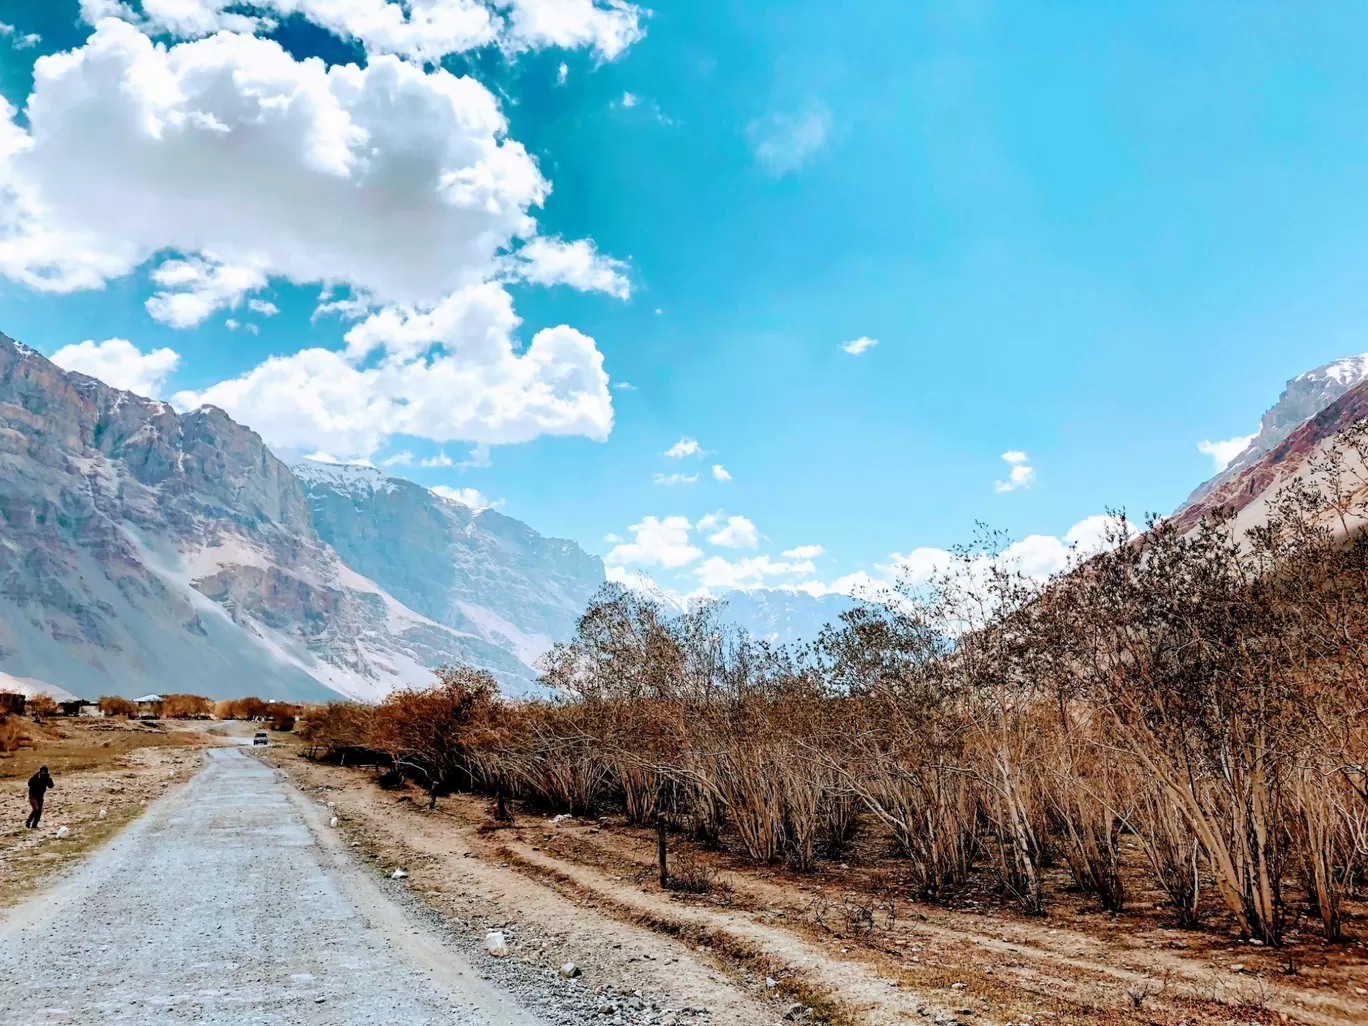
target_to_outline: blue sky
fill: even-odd
[[[897,554],[966,540],[980,520],[1019,536],[1057,537],[1107,508],[1168,512],[1214,468],[1196,443],[1248,435],[1291,375],[1367,347],[1368,67],[1361,55],[1368,11],[1351,3],[712,3],[656,2],[641,8],[543,0],[555,22],[517,22],[526,0],[498,7],[488,40],[427,37],[414,25],[388,39],[340,23],[325,0],[274,26],[231,17],[272,12],[202,0],[207,28],[157,21],[158,5],[86,0],[85,14],[122,18],[98,46],[76,0],[0,3],[0,90],[15,108],[12,130],[38,141],[26,155],[1,147],[0,329],[50,355],[86,340],[128,339],[159,397],[219,402],[278,447],[384,462],[426,485],[476,490],[535,528],[610,554],[621,572],[646,571],[673,588],[836,581],[861,570],[879,577]],[[379,72],[388,51],[410,60],[408,94],[455,104],[458,145],[448,146],[431,117],[394,108],[365,183],[353,164],[313,187],[326,146],[305,153],[295,137],[243,131],[232,119],[256,87],[228,77],[158,116],[208,112],[171,145],[106,93],[116,58],[163,73],[261,66],[266,51],[233,40],[175,67],[180,47],[205,47],[208,28],[279,44],[281,76],[309,57]],[[474,222],[430,203],[435,181],[413,167],[462,170],[474,146],[499,183]],[[223,389],[267,360],[313,349],[347,353],[265,387]],[[438,64],[452,81],[470,75],[507,132],[460,120],[483,100],[437,89]],[[38,56],[76,51],[42,86],[38,126],[25,115]],[[356,394],[386,360],[398,361],[380,412]],[[366,308],[317,314],[322,281]],[[441,383],[423,370],[435,347],[462,353]],[[318,399],[309,417],[283,417],[281,407],[312,388]],[[528,161],[489,156],[499,139],[526,147]],[[386,175],[381,149],[423,158]],[[681,439],[696,440],[699,453],[664,456]],[[478,0],[433,0],[480,14]],[[861,337],[878,341],[857,354],[841,347]],[[127,373],[127,351],[100,354]],[[351,383],[330,399],[331,374]]]

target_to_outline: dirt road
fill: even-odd
[[[8,911],[0,921],[0,1023],[27,1026],[38,1023],[205,1024],[429,1024],[436,1026],[536,1026],[544,1021],[521,1008],[513,995],[495,988],[435,930],[392,900],[378,875],[357,866],[323,818],[326,814],[267,767],[232,747],[208,750],[203,768],[191,781],[154,803],[144,815],[61,884]]]

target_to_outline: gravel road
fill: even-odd
[[[209,749],[204,767],[192,780],[155,802],[144,815],[57,887],[29,900],[0,918],[0,1023],[17,1026],[46,1023],[159,1025],[176,1023],[347,1026],[403,1023],[410,1026],[539,1026],[539,1020],[493,986],[438,934],[390,899],[374,874],[353,861],[323,819],[325,812],[306,800],[274,771],[234,748]]]

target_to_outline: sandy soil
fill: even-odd
[[[479,917],[472,907],[488,904],[491,919],[511,924],[525,947],[555,946],[558,955],[583,963],[608,987],[656,990],[672,1002],[700,1001],[714,1006],[720,1021],[756,1024],[756,1004],[771,1018],[785,1014],[834,1022],[882,1024],[932,1019],[985,1023],[1301,1023],[1347,1026],[1368,1021],[1368,955],[1361,941],[1333,947],[1302,940],[1296,947],[1290,976],[1287,953],[1260,949],[1209,931],[1165,930],[1143,902],[1133,915],[1111,916],[1087,910],[1084,901],[1054,909],[1048,918],[1027,918],[969,900],[961,910],[907,901],[853,870],[800,875],[756,870],[720,856],[704,855],[721,884],[703,896],[661,891],[652,871],[653,837],[617,823],[520,816],[513,827],[494,828],[484,800],[453,795],[429,813],[422,792],[382,792],[368,771],[319,765],[278,750],[273,757],[311,794],[331,804],[352,840],[373,859],[410,868],[412,891],[448,917]]]

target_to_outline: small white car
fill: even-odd
[[[268,745],[268,733],[265,731],[257,731],[253,738],[253,746],[264,746]]]

